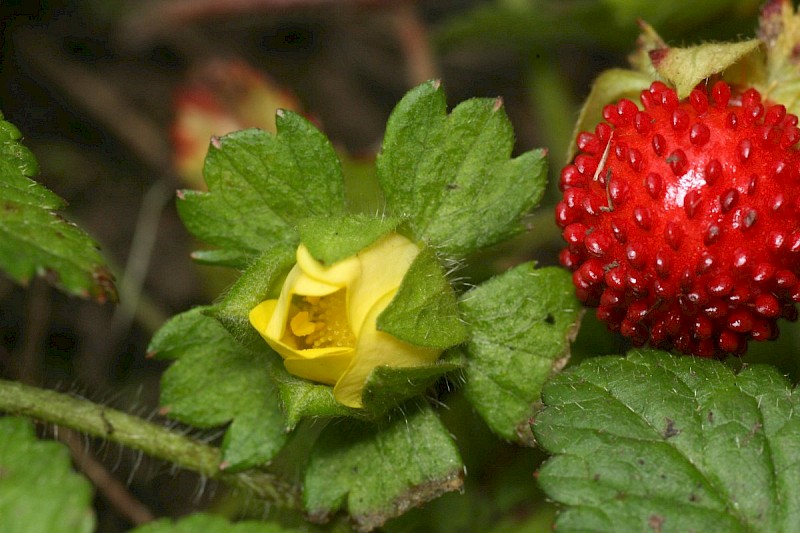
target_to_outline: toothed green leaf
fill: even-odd
[[[170,417],[199,428],[209,428],[231,423],[226,431],[222,446],[222,460],[229,471],[261,465],[271,460],[287,440],[284,418],[279,408],[277,391],[270,377],[270,368],[277,355],[266,349],[258,351],[244,346],[235,340],[217,320],[204,314],[209,308],[198,307],[173,318],[163,326],[150,344],[149,351],[157,357],[176,360],[162,376],[161,391],[161,403]]]
[[[302,117],[289,111],[282,111],[276,118],[277,132],[275,136],[260,130],[253,129],[236,132],[211,142],[203,173],[210,192],[182,191],[177,207],[185,225],[195,236],[219,249],[216,253],[202,252],[198,255],[203,262],[243,268],[261,252],[277,245],[296,246],[299,241],[296,225],[303,219],[313,216],[338,216],[344,213],[343,177],[340,163],[328,139]]]
[[[116,301],[117,295],[112,276],[97,248],[96,244],[85,232],[56,213],[65,206],[65,201],[30,178],[38,173],[38,166],[33,154],[19,142],[21,134],[17,128],[4,120],[0,112],[0,268],[17,282],[25,284],[34,276],[41,276],[65,292],[102,301]]]
[[[10,418],[0,418],[0,529],[6,533],[69,533],[90,532],[94,530],[95,520],[91,505],[92,499],[92,487],[88,481],[72,470],[70,453],[64,445],[50,441],[40,441],[36,439],[33,426],[29,419]]]
[[[544,150],[531,151],[509,160],[514,142],[513,130],[499,99],[474,99],[460,103],[448,117],[444,93],[437,82],[429,82],[412,89],[398,104],[388,122],[381,152],[377,160],[377,172],[391,215],[405,218],[416,237],[427,241],[448,254],[461,256],[511,237],[524,229],[522,217],[540,201],[545,189],[547,168]]]
[[[471,335],[467,345],[467,355],[465,393],[480,415],[484,418],[491,429],[503,438],[523,444],[533,445],[530,422],[537,409],[543,384],[554,371],[564,365],[569,356],[570,342],[576,331],[582,307],[575,297],[570,275],[562,269],[554,268],[535,269],[533,263],[526,263],[495,277],[465,294],[460,301],[464,319],[470,326]]]
[[[325,521],[340,509],[346,511],[359,529],[369,530],[380,526],[388,519],[401,514],[410,508],[421,505],[445,492],[457,490],[463,485],[463,466],[457,449],[449,433],[429,407],[408,406],[406,411],[393,418],[390,422],[379,425],[352,420],[331,423],[324,430],[315,444],[310,457],[304,485],[304,497],[307,511],[314,521]]]
[[[566,506],[556,521],[557,531],[639,531],[657,529],[663,531],[795,531],[800,517],[800,427],[795,390],[773,367],[751,366],[737,374],[721,362],[669,354],[652,350],[635,350],[626,357],[597,357],[558,375],[543,388],[544,409],[537,417],[533,431],[540,445],[554,455],[540,470],[538,480],[550,497]]]

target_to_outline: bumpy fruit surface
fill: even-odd
[[[642,109],[626,98],[604,108],[604,119],[592,133],[584,132],[577,137],[578,155],[561,173],[560,186],[564,195],[556,209],[556,218],[568,246],[560,254],[561,264],[572,270],[578,298],[596,308],[598,317],[633,342],[705,356],[744,352],[749,339],[764,340],[778,336],[777,318],[797,319],[796,302],[800,301],[800,158],[795,146],[800,138],[797,116],[787,114],[784,106],[765,103],[755,89],[733,94],[730,87],[720,80],[709,90],[699,85],[686,100],[679,101],[674,91],[659,81],[641,93]]]

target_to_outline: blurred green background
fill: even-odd
[[[70,202],[67,215],[97,239],[117,275],[123,298],[119,307],[70,299],[38,281],[23,289],[0,277],[0,376],[72,392],[146,416],[156,414],[161,363],[146,359],[146,346],[155,329],[170,315],[210,301],[233,279],[231,274],[193,265],[189,255],[195,244],[182,227],[174,209],[174,189],[199,185],[186,176],[174,141],[189,132],[207,141],[204,127],[224,123],[259,125],[253,117],[270,105],[295,105],[326,132],[342,155],[353,202],[366,209],[381,209],[373,197],[372,164],[390,109],[408,89],[428,78],[441,78],[451,105],[475,96],[502,97],[517,134],[516,152],[547,146],[551,157],[551,177],[559,174],[581,102],[596,75],[605,68],[625,66],[638,34],[637,19],[649,21],[672,45],[753,35],[759,7],[758,0],[726,0],[655,2],[651,0],[173,0],[7,1],[0,3],[2,57],[0,64],[0,109],[19,129],[42,166],[40,181]],[[555,511],[536,488],[533,473],[544,456],[497,441],[458,393],[452,393],[441,415],[457,439],[469,471],[465,494],[450,494],[387,524],[387,531],[546,531]],[[82,440],[75,453],[91,455],[156,516],[177,516],[208,505],[226,511],[242,508],[214,487],[202,487],[198,479],[114,446]],[[546,201],[531,217],[532,232],[478,256],[458,275],[473,283],[527,259],[553,265],[561,243],[551,212],[559,191],[552,185]],[[573,351],[576,358],[625,351],[625,342],[607,332],[589,311]],[[791,356],[798,344],[797,326],[787,325],[779,342],[754,346],[746,361],[769,361],[796,378],[798,366]],[[96,499],[99,531],[124,531],[138,520],[124,509],[110,504],[101,486]],[[179,95],[197,89],[194,102],[210,114],[175,122],[187,110]],[[226,70],[230,65],[246,65],[254,79]],[[220,435],[197,433],[212,442]]]

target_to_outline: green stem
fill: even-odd
[[[243,488],[281,507],[301,510],[301,501],[298,487],[280,479],[273,474],[257,470],[229,473],[220,469],[221,453],[219,449],[132,415],[65,394],[0,379],[0,412],[31,417],[121,444],[128,447],[196,472],[209,478],[216,479],[236,487]]]

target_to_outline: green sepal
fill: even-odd
[[[535,150],[510,159],[514,141],[513,131],[500,99],[474,99],[463,102],[447,115],[445,96],[438,81],[430,81],[410,90],[394,109],[388,122],[381,152],[376,163],[378,176],[390,214],[404,217],[415,238],[429,242],[447,254],[459,257],[506,239],[524,230],[522,217],[540,201],[545,189],[547,169],[544,150]]]
[[[636,102],[641,91],[647,88],[655,80],[652,76],[642,72],[623,69],[610,69],[604,71],[595,79],[589,94],[582,107],[574,129],[572,139],[576,139],[579,133],[586,131],[593,132],[596,125],[603,120],[602,110],[604,106],[623,98],[628,98]],[[577,147],[575,142],[571,142],[567,152],[567,163],[573,159],[576,153]]]
[[[58,196],[30,178],[38,173],[38,165],[32,153],[20,143],[21,133],[13,124],[4,121],[0,112],[0,269],[18,283],[25,284],[34,276],[40,276],[60,289],[68,293],[101,301],[117,301],[117,295],[113,276],[98,250],[97,245],[84,231],[62,218],[56,211],[65,207],[66,203]]]
[[[281,361],[276,361],[271,368],[271,376],[276,384],[285,418],[285,427],[287,431],[294,429],[299,422],[305,418],[349,417],[364,418],[366,413],[360,409],[353,409],[345,406],[336,401],[333,395],[333,386],[315,383],[295,376],[288,372]]]
[[[207,263],[243,268],[261,252],[277,245],[296,246],[299,242],[296,226],[302,219],[312,216],[337,216],[343,214],[345,208],[344,181],[339,160],[329,140],[304,118],[290,111],[280,111],[276,118],[277,134],[273,136],[261,130],[252,129],[236,132],[212,141],[205,163],[204,173],[209,192],[183,191],[179,194],[178,211],[188,230],[201,240],[220,249],[220,256],[201,252],[200,257]]]
[[[323,265],[330,265],[346,258],[353,256],[396,228],[399,222],[398,218],[386,217],[378,218],[363,214],[351,214],[351,215],[310,218],[300,222],[299,231],[301,242],[305,245],[312,256]]]
[[[454,350],[446,353],[434,364],[416,367],[398,368],[380,366],[373,369],[367,377],[362,394],[363,407],[358,409],[347,407],[337,402],[333,394],[333,387],[312,382],[289,374],[280,361],[276,361],[272,368],[272,376],[278,389],[285,418],[287,432],[293,430],[303,418],[349,417],[369,421],[379,421],[400,404],[423,393],[440,378],[446,374],[460,371],[463,367],[463,359],[459,351]]]
[[[642,531],[654,525],[665,531],[795,531],[800,518],[800,421],[797,392],[774,367],[755,365],[737,373],[721,362],[648,350],[634,350],[625,357],[608,356],[592,358],[556,376],[543,389],[544,410],[537,415],[534,431],[539,444],[554,456],[540,470],[537,480],[550,498],[567,506],[554,525],[558,531]]]
[[[87,480],[72,469],[69,450],[61,443],[37,440],[32,423],[28,419],[10,417],[0,418],[0,522],[2,530],[8,532],[88,533],[95,530],[95,519],[92,506],[92,486]]]
[[[404,401],[422,394],[444,375],[459,371],[463,368],[463,358],[460,351],[454,349],[442,355],[435,364],[416,367],[397,367],[379,366],[372,370],[368,376],[362,394],[363,409],[371,419],[378,419],[383,416]]]
[[[679,99],[686,98],[697,84],[715,74],[722,73],[731,68],[751,55],[760,53],[761,41],[757,39],[752,39],[747,41],[723,43],[706,43],[695,46],[683,48],[670,47],[663,49],[656,49],[649,53],[651,61],[657,73],[666,81],[675,87]]]
[[[526,263],[493,278],[462,296],[460,304],[464,319],[470,326],[471,335],[466,348],[467,354],[465,394],[493,431],[501,437],[525,445],[534,445],[530,422],[540,406],[540,394],[545,380],[555,371],[563,367],[569,357],[571,340],[575,337],[583,307],[574,295],[574,290],[569,273],[559,268],[534,269],[534,263]]]
[[[218,321],[207,315],[208,308],[198,307],[169,320],[154,337],[149,347],[150,352],[154,357],[176,360],[162,375],[160,402],[165,413],[171,418],[199,428],[210,428],[230,423],[222,443],[222,467],[232,471],[253,467],[269,462],[287,441],[284,417],[279,407],[278,393],[270,377],[270,368],[277,356],[264,346],[260,350],[246,347],[235,339]]]
[[[311,453],[304,483],[304,500],[310,519],[315,522],[326,522],[337,510],[343,510],[349,514],[357,529],[370,530],[380,526],[387,520],[447,492],[460,489],[463,483],[464,469],[458,450],[449,433],[428,405],[407,405],[405,413],[381,425],[356,421],[345,421],[329,424],[320,435]]]
[[[397,292],[389,304],[377,318],[377,329],[390,334],[410,344],[432,348],[444,349],[462,343],[467,337],[467,328],[459,317],[457,298],[442,266],[434,251],[430,248],[425,248],[417,256],[406,273]]]
[[[282,282],[289,271],[295,263],[295,249],[285,245],[278,245],[262,253],[249,264],[247,268],[226,293],[221,301],[208,310],[209,314],[221,322],[234,338],[245,344],[258,340],[262,342],[260,337],[249,321],[249,311],[263,301],[272,298],[277,298],[280,294]]]

